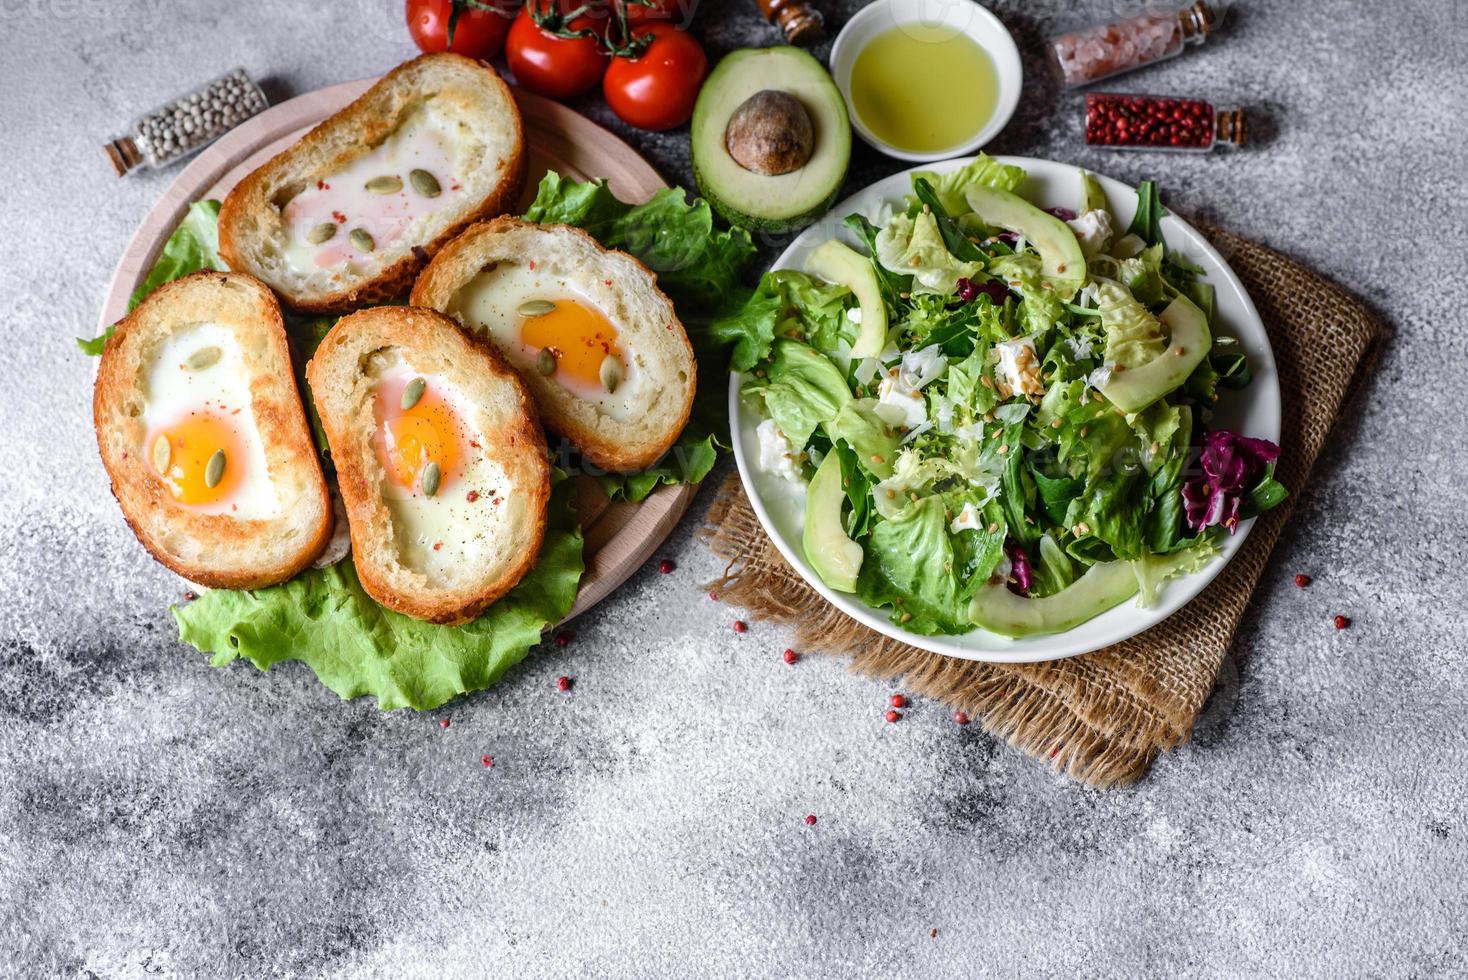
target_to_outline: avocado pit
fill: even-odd
[[[786,92],[768,89],[757,92],[744,101],[732,115],[725,132],[725,143],[730,156],[747,171],[766,176],[778,176],[800,169],[810,160],[814,147],[814,133],[810,115],[800,101]]]

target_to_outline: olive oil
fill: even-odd
[[[968,35],[943,26],[910,23],[891,28],[872,39],[859,53],[853,65],[850,86],[854,110],[867,129],[879,139],[895,147],[912,152],[931,153],[959,147],[974,137],[990,119],[997,104],[998,78],[994,63],[986,51]]]

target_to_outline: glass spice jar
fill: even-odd
[[[779,26],[787,41],[794,45],[809,45],[820,41],[824,31],[824,20],[819,10],[805,0],[756,0],[757,5],[766,20]]]
[[[103,146],[119,177],[139,169],[154,169],[169,165],[199,150],[242,122],[267,108],[268,102],[260,88],[243,69],[236,69],[132,121],[125,132]]]
[[[1047,49],[1060,74],[1064,88],[1079,87],[1143,67],[1176,56],[1188,45],[1202,43],[1219,24],[1221,7],[1218,1],[1197,0],[1184,8],[1153,7],[1122,19],[1056,35],[1047,41]]]
[[[1087,93],[1085,103],[1085,140],[1088,145],[1140,150],[1207,151],[1220,146],[1241,147],[1247,141],[1247,118],[1243,108],[1218,110],[1206,100],[1146,95]]]

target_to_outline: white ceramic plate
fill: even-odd
[[[828,589],[805,560],[801,542],[804,490],[759,469],[756,427],[763,418],[759,408],[746,405],[738,392],[746,377],[736,372],[730,382],[729,401],[734,450],[741,479],[757,516],[781,553],[812,587],[844,612],[877,631],[920,648],[961,658],[997,662],[1037,662],[1079,655],[1116,643],[1159,623],[1196,596],[1238,551],[1254,522],[1242,522],[1237,533],[1223,541],[1222,554],[1201,571],[1167,583],[1157,604],[1144,609],[1129,601],[1066,633],[1013,640],[978,629],[960,636],[920,636],[891,623],[888,611],[870,607],[855,597]],[[1217,294],[1216,333],[1237,336],[1248,356],[1254,380],[1244,391],[1223,391],[1211,425],[1279,442],[1281,402],[1274,356],[1262,323],[1251,300],[1226,262],[1199,232],[1171,214],[1162,220],[1162,228],[1168,249],[1202,266]],[[891,176],[837,204],[830,213],[796,238],[772,268],[801,269],[809,252],[833,236],[857,244],[839,224],[846,215],[859,211],[874,219],[884,203],[898,208],[910,188],[910,171]],[[1041,206],[1077,209],[1081,192],[1078,167],[1030,158],[998,157],[1002,162],[1023,167],[1029,176],[1019,193]],[[1136,208],[1136,190],[1118,181],[1098,176],[1112,212],[1125,223]],[[960,158],[922,168],[946,173],[970,162]]]

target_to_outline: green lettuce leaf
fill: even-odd
[[[1135,298],[1144,306],[1153,307],[1161,303],[1164,296],[1164,283],[1162,267],[1163,246],[1159,244],[1146,248],[1136,256],[1120,261],[1118,277],[1130,290]]]
[[[432,625],[380,607],[362,588],[350,559],[324,569],[312,569],[283,584],[253,591],[214,590],[173,611],[182,640],[211,655],[211,665],[224,666],[242,657],[263,671],[284,660],[301,659],[327,687],[344,699],[375,695],[379,709],[432,709],[460,695],[492,685],[540,641],[543,629],[562,620],[573,604],[583,569],[582,537],[573,509],[574,483],[563,477],[553,491],[546,534],[537,566],[511,591],[476,620],[458,627]]]
[[[136,308],[148,294],[161,285],[205,269],[222,270],[226,267],[218,253],[218,216],[220,201],[206,200],[193,203],[166,242],[147,277],[132,293],[128,305],[129,312]],[[83,352],[91,356],[100,356],[115,327],[110,326],[101,336],[89,339],[78,338],[76,343]]]
[[[1021,254],[997,257],[991,261],[990,268],[995,276],[1007,282],[1011,289],[1019,292],[1023,298],[1019,311],[1022,334],[1047,333],[1065,311],[1065,303],[1042,275],[1042,261],[1037,253],[1028,250]]]
[[[803,449],[818,426],[836,418],[842,407],[852,401],[853,397],[841,372],[826,356],[807,345],[791,339],[776,339],[763,379],[756,377],[744,385],[743,392],[762,398],[766,411],[796,449]]]
[[[1095,286],[1102,323],[1106,333],[1105,361],[1129,368],[1148,363],[1162,353],[1165,347],[1163,331],[1160,321],[1132,296],[1128,290],[1112,282],[1098,281]]]
[[[971,625],[967,622],[966,601],[960,595],[956,561],[948,529],[943,501],[930,496],[908,506],[892,518],[875,524],[865,545],[865,556],[857,583],[857,596],[873,606],[893,606],[893,621],[922,635],[965,632]]]
[[[748,371],[767,356],[776,335],[803,338],[821,351],[834,351],[841,339],[851,340],[855,332],[845,314],[853,297],[847,286],[820,282],[799,271],[783,270],[765,273],[756,289],[739,309],[709,322],[709,333],[719,341],[732,345],[730,366],[737,371]]]
[[[973,278],[982,276],[984,266],[981,261],[962,261],[952,254],[945,243],[934,214],[929,211],[921,211],[914,217],[896,214],[876,236],[875,245],[878,262],[891,273],[913,276],[911,291],[915,294],[927,292],[945,297],[952,296],[960,278]]]
[[[1025,171],[1019,167],[1000,163],[981,152],[970,164],[942,175],[929,171],[916,171],[911,175],[914,184],[920,179],[928,182],[932,187],[934,195],[942,206],[947,215],[956,217],[971,211],[964,194],[964,189],[973,184],[980,184],[1001,190],[1015,192],[1025,179]]]
[[[824,430],[833,443],[844,442],[854,453],[855,462],[865,471],[880,480],[891,476],[897,454],[898,436],[875,412],[876,400],[867,398],[847,401],[831,419],[823,423]]]
[[[695,421],[691,421],[666,454],[649,468],[633,474],[603,474],[597,479],[608,498],[640,502],[660,486],[702,483],[715,464],[722,444],[706,425],[697,425]]]
[[[631,205],[617,199],[605,181],[573,182],[552,171],[543,178],[536,197],[523,217],[528,221],[574,225],[583,229],[605,247],[629,252],[658,274],[659,287],[672,299],[682,319],[724,312],[740,304],[748,290],[742,284],[742,273],[756,251],[748,232],[739,228],[716,231],[710,206],[703,199],[688,200],[682,188],[664,188],[643,204]]]
[[[1166,209],[1162,206],[1155,181],[1143,180],[1137,188],[1138,202],[1132,221],[1127,229],[1127,234],[1135,234],[1148,245],[1157,245],[1163,242],[1160,226],[1161,220],[1167,213]]]

